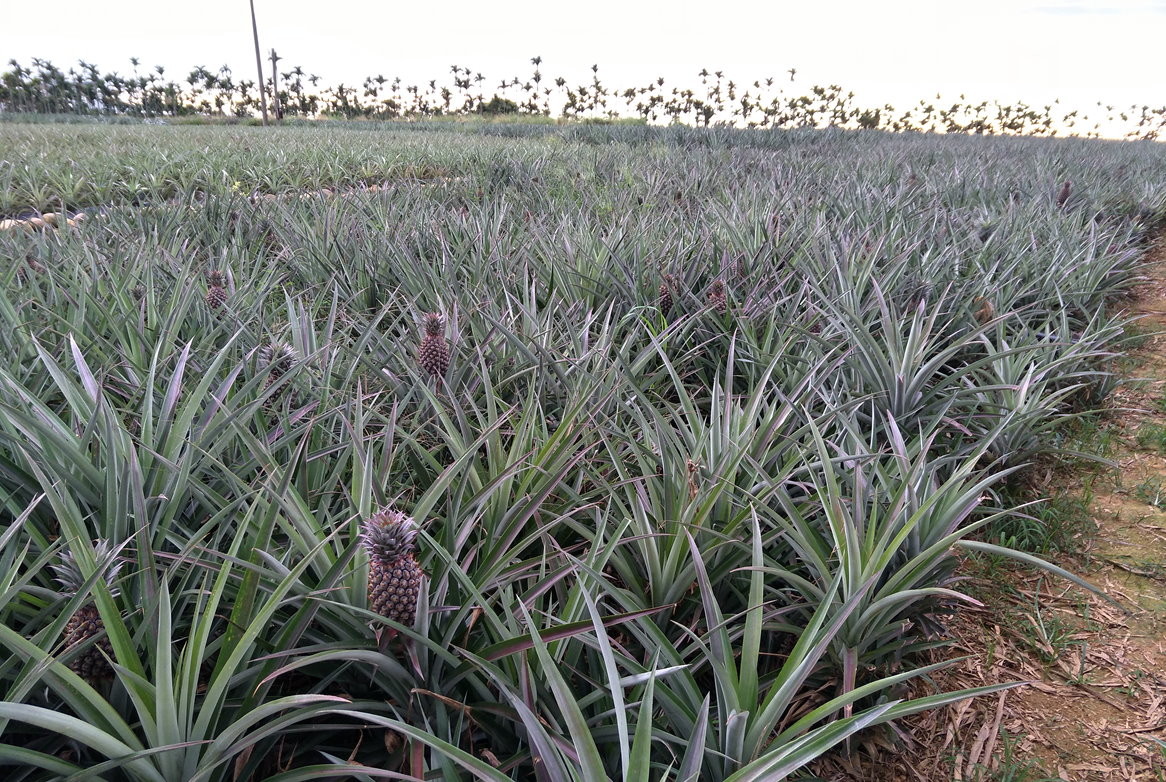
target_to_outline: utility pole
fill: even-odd
[[[281,58],[277,55],[276,51],[272,48],[270,55],[272,66],[273,96],[273,108],[274,118],[277,124],[282,121],[283,114],[280,103],[278,87],[278,72],[277,63]]]
[[[250,4],[256,60],[258,75],[258,86],[260,97],[262,116],[262,122],[265,127],[268,123],[268,115],[264,81],[262,67],[262,60],[259,47],[254,0],[250,0]]]

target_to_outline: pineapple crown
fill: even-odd
[[[724,281],[717,279],[711,283],[710,293],[715,296],[718,296],[723,294],[725,290]]]
[[[661,287],[667,289],[671,289],[677,286],[677,280],[676,276],[670,273],[663,274]]]
[[[281,377],[291,369],[296,357],[294,350],[285,343],[276,341],[261,346],[258,352],[258,359],[260,367],[265,368],[275,377]]]
[[[404,513],[391,508],[386,508],[375,513],[363,522],[361,528],[361,540],[370,556],[387,561],[391,561],[405,555],[413,553],[416,549],[415,542],[419,529],[415,520]]]
[[[441,335],[445,322],[445,318],[441,313],[435,312],[430,313],[425,313],[422,318],[425,335],[433,337]]]
[[[207,277],[208,285],[212,287],[224,287],[224,276],[222,272],[215,270],[213,270],[207,273]]]
[[[55,579],[66,593],[75,594],[81,589],[86,580],[72,550],[65,550],[60,553],[60,563],[49,566],[55,575]],[[99,569],[103,568],[111,558],[112,547],[109,541],[105,539],[98,539],[94,544],[94,553]],[[118,590],[114,583],[122,565],[120,561],[105,569],[103,576],[105,584],[113,595],[117,594]]]

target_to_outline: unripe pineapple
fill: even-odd
[[[67,663],[70,669],[92,685],[112,675],[112,668],[103,653],[112,657],[113,651],[108,638],[104,636]],[[87,603],[77,610],[69,619],[64,629],[64,639],[66,652],[104,632],[104,624],[94,603]],[[61,563],[50,567],[67,598],[80,590],[86,580],[71,551],[65,551],[60,555]],[[98,540],[95,546],[95,555],[99,565],[109,559],[110,547],[108,541]],[[116,595],[116,589],[113,583],[120,568],[120,562],[108,568],[104,575],[105,584]]]
[[[1070,181],[1066,180],[1063,184],[1056,199],[1056,205],[1059,207],[1064,207],[1068,201],[1071,195],[1072,186]]]
[[[780,213],[775,211],[770,214],[766,222],[765,230],[766,232],[766,238],[775,243],[780,239],[782,230]]]
[[[17,271],[17,280],[23,283],[27,281],[30,277],[29,271],[35,274],[43,273],[44,267],[38,261],[34,254],[31,252],[26,255],[26,262],[24,267],[19,267]]]
[[[665,274],[663,280],[658,289],[658,305],[661,313],[667,316],[674,304],[673,289],[677,286],[677,281],[674,275],[669,274]]]
[[[733,259],[730,265],[733,273],[738,279],[743,279],[747,277],[747,271],[744,258],[742,256],[738,256]]]
[[[272,223],[265,220],[260,224],[260,237],[265,251],[274,255],[278,255],[286,249],[284,244],[277,234]]]
[[[291,369],[296,358],[294,350],[286,344],[281,342],[273,342],[261,346],[258,352],[258,364],[261,371],[266,370],[268,374],[263,388],[268,388],[286,375]]]
[[[362,543],[369,557],[368,599],[370,608],[378,614],[406,626],[411,626],[415,623],[422,573],[415,556],[418,528],[414,519],[399,511],[387,507],[364,521],[361,532]]]
[[[208,286],[208,290],[205,299],[208,306],[213,310],[218,309],[226,303],[228,296],[225,286],[225,281],[222,273],[217,271],[212,271],[207,274]]]
[[[418,362],[422,368],[435,377],[444,376],[449,367],[450,359],[448,346],[444,336],[444,317],[439,313],[426,313],[423,318],[424,335],[418,349]]]
[[[707,299],[709,306],[720,315],[724,315],[727,311],[727,297],[723,281],[718,279],[713,281],[708,294]]]

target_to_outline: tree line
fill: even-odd
[[[719,70],[702,69],[691,86],[670,84],[661,76],[644,85],[613,87],[601,80],[599,65],[592,65],[590,78],[577,83],[543,74],[541,57],[533,57],[529,74],[493,81],[467,66],[452,65],[446,77],[412,85],[377,73],[356,84],[321,84],[321,77],[297,65],[264,80],[263,91],[282,116],[303,118],[396,119],[508,114],[575,119],[634,119],[651,123],[678,123],[705,127],[719,124],[754,128],[835,127],[907,131],[1048,136],[1067,134],[1094,138],[1117,127],[1127,138],[1154,140],[1166,129],[1166,106],[1134,105],[1124,108],[1100,103],[1089,113],[1058,103],[1039,105],[994,101],[944,100],[938,95],[900,110],[891,105],[864,106],[839,85],[814,85],[791,92],[786,89],[795,82],[796,68],[784,72],[789,75],[738,82]],[[226,64],[214,71],[199,65],[178,79],[160,65],[144,69],[137,57],[130,58],[132,73],[105,72],[85,60],[64,71],[48,60],[34,58],[28,67],[13,58],[0,76],[0,112],[155,118],[182,117],[252,118],[259,113],[260,91],[255,80],[237,77]]]

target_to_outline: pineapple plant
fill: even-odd
[[[113,651],[108,638],[104,636],[68,662],[68,667],[91,685],[112,675],[112,669],[106,657],[112,657]],[[95,603],[89,602],[80,607],[68,620],[64,629],[65,649],[69,650],[86,643],[104,631],[104,625]],[[74,596],[82,587],[86,580],[71,550],[60,554],[60,563],[50,566],[66,597]],[[94,548],[95,557],[100,564],[109,558],[111,548],[107,540],[98,540]],[[114,582],[121,565],[117,562],[104,573],[104,581],[112,594],[118,594]]]
[[[410,516],[388,507],[374,514],[363,522],[361,532],[362,543],[369,558],[368,599],[370,608],[380,615],[407,626],[412,626],[415,620],[422,577],[422,572],[416,558],[415,540],[418,533],[417,523]]]
[[[213,310],[217,310],[226,303],[228,296],[225,286],[225,280],[223,274],[218,271],[212,271],[207,274],[208,288],[205,298],[207,305]]]
[[[677,281],[675,276],[671,274],[665,274],[663,280],[658,289],[658,304],[660,311],[663,315],[668,315],[674,304],[674,296],[673,291],[677,285]]]
[[[728,304],[725,286],[722,280],[717,279],[713,281],[707,296],[707,301],[710,307],[720,315],[724,315],[727,311]]]
[[[444,334],[444,327],[445,319],[439,312],[427,313],[423,316],[423,324],[424,334],[418,349],[418,362],[423,369],[433,376],[438,377],[443,376],[448,369],[450,361],[449,350]]]

